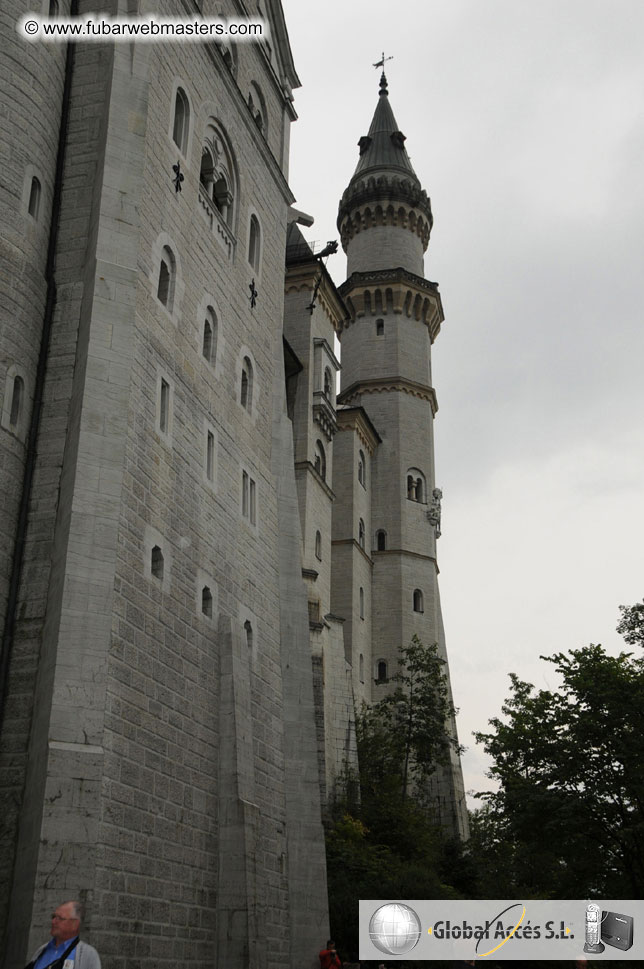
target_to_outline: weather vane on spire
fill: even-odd
[[[374,68],[378,68],[382,67],[384,72],[384,66],[387,61],[393,59],[393,55],[386,58],[383,50],[381,60],[373,64]]]

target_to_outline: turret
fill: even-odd
[[[359,138],[360,159],[340,203],[337,224],[348,260],[347,274],[400,267],[418,275],[423,276],[423,256],[428,244],[433,221],[430,201],[415,173],[405,147],[405,135],[400,131],[389,102],[387,81],[383,71],[380,81],[379,99],[368,134]]]

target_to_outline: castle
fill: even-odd
[[[87,934],[109,969],[170,964],[230,967],[313,966],[328,929],[322,812],[344,763],[355,763],[355,709],[385,692],[401,646],[416,633],[446,656],[437,583],[436,539],[440,529],[440,495],[434,480],[432,427],[436,406],[429,354],[443,317],[437,285],[423,278],[423,258],[432,226],[431,206],[409,161],[382,76],[374,118],[340,205],[338,223],[349,275],[339,290],[298,226],[311,224],[288,189],[288,135],[297,80],[280,0],[158,3],[159,16],[262,17],[271,26],[268,39],[247,43],[27,45],[13,28],[28,6],[21,0],[7,0],[3,59],[12,81],[3,87],[2,267],[0,351],[2,522],[0,585],[3,635],[0,665],[1,733],[0,925],[7,969],[19,967],[44,936],[52,906],[73,895],[88,902]],[[459,758],[438,774],[435,795],[442,823],[463,837],[467,826]],[[86,0],[43,4],[43,14],[90,12]],[[114,0],[112,15],[137,16],[139,0]],[[341,368],[334,349],[334,334],[341,340]]]

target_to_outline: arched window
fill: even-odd
[[[249,649],[252,650],[253,646],[253,631],[251,622],[247,619],[244,624],[244,628],[246,635],[246,642]]]
[[[260,262],[261,232],[259,222],[256,216],[252,215],[250,220],[249,233],[248,261],[252,268],[257,272],[259,271]]]
[[[332,395],[332,391],[333,383],[331,370],[327,367],[324,372],[324,395],[328,398],[326,399],[331,399]]]
[[[164,557],[161,548],[156,544],[151,551],[151,572],[153,576],[161,580],[163,579],[164,573]]]
[[[220,213],[225,222],[229,225],[232,223],[232,207],[233,197],[231,189],[228,182],[224,176],[220,176],[213,184],[213,199],[215,206]]]
[[[187,153],[190,113],[189,101],[183,88],[178,87],[176,92],[174,109],[173,132],[173,140],[182,153],[186,155]]]
[[[257,126],[266,138],[268,127],[268,118],[265,100],[263,95],[257,83],[253,81],[250,86],[250,91],[248,97],[248,105]]]
[[[212,619],[213,605],[213,598],[209,587],[205,586],[202,590],[202,613]]]
[[[358,528],[359,535],[359,545],[364,551],[365,545],[365,525],[363,519],[359,519],[359,530]]]
[[[364,657],[362,653],[359,656],[359,678],[361,683],[364,683]]]
[[[249,357],[245,356],[242,363],[240,400],[242,405],[246,410],[250,411],[252,407],[253,387],[253,369],[251,361]]]
[[[32,176],[31,182],[28,206],[29,215],[37,221],[38,218],[41,194],[41,184],[39,180],[36,176]]]
[[[210,364],[214,364],[216,359],[217,345],[217,319],[214,311],[211,307],[207,307],[206,316],[204,321],[202,351],[204,357]]]
[[[321,534],[318,529],[315,536],[315,554],[318,560],[322,560],[322,545]]]
[[[324,448],[320,440],[317,440],[315,450],[314,465],[315,469],[323,480],[326,480],[326,458]]]
[[[361,485],[366,488],[366,466],[364,453],[361,449],[359,452],[358,469],[358,480]]]
[[[207,317],[204,324],[203,339],[203,347],[202,352],[205,359],[209,362],[211,362],[213,339],[213,333],[212,326]]]
[[[413,593],[413,611],[420,613],[424,613],[423,600],[423,592],[419,589],[415,589]]]
[[[174,255],[168,246],[163,246],[159,269],[159,274],[157,292],[157,298],[171,313],[173,308],[176,272],[176,261]]]
[[[384,334],[384,319],[376,319],[376,334],[379,336]]]
[[[236,76],[238,59],[236,45],[229,41],[219,43],[218,41],[214,46],[219,49],[227,67],[234,76]]]
[[[231,149],[223,132],[212,120],[208,125],[201,154],[200,175],[201,197],[205,196],[228,226],[232,228],[234,221],[234,205],[236,194],[236,169]]]
[[[386,531],[381,529],[376,532],[376,545],[377,551],[386,551],[386,541],[387,535]]]
[[[58,16],[59,11],[59,7],[58,0],[50,0],[49,5],[49,17],[54,18]]]
[[[411,467],[407,474],[407,499],[421,503],[426,502],[426,488],[424,474],[419,470]]]
[[[360,586],[359,593],[359,606],[360,618],[364,620],[365,616],[364,599],[364,588]]]
[[[214,173],[214,163],[211,151],[208,147],[203,147],[200,166],[200,183],[208,197],[213,201]]]
[[[388,678],[387,673],[387,664],[385,660],[378,660],[376,668],[376,683],[382,683],[386,682]]]
[[[9,420],[10,426],[15,428],[19,423],[22,410],[24,395],[24,381],[21,376],[15,375],[13,382],[10,415]]]

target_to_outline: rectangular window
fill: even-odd
[[[254,480],[250,478],[249,511],[249,516],[252,525],[256,524],[256,485]]]
[[[214,453],[215,447],[214,434],[208,430],[207,435],[206,458],[206,474],[208,481],[212,482],[214,479]]]
[[[249,513],[249,477],[245,470],[242,474],[242,515],[247,518]]]
[[[159,426],[162,433],[167,434],[169,427],[169,409],[170,387],[168,383],[165,379],[161,378],[160,391],[160,401]]]
[[[256,482],[246,471],[242,471],[242,516],[248,520],[252,525],[256,525]]]

